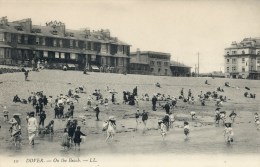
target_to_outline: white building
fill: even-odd
[[[256,79],[260,79],[260,38],[247,38],[243,39],[240,43],[232,42],[232,43],[230,47],[225,49],[225,56],[224,54],[225,60],[225,77],[232,78]]]

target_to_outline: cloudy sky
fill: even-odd
[[[248,1],[236,0],[231,1],[225,0],[199,0],[195,1],[189,0],[178,1],[162,0],[143,0],[139,1],[129,0],[108,0],[104,1],[98,0],[97,1],[91,0],[46,0],[42,1],[38,0],[0,0],[0,16],[7,16],[10,21],[28,18],[32,19],[33,24],[39,24],[43,25],[48,21],[58,20],[65,23],[67,29],[78,29],[87,27],[93,30],[102,29],[110,29],[112,36],[116,36],[120,39],[132,45],[131,51],[136,51],[137,47],[142,51],[155,51],[171,53],[171,59],[193,67],[197,64],[198,51],[200,54],[200,72],[206,72],[223,70],[224,62],[223,53],[224,55],[224,48],[229,46],[232,41],[240,41],[246,37],[260,37],[260,1],[254,0],[246,0]]]

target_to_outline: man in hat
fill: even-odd
[[[155,95],[154,95],[152,99],[152,107],[153,111],[156,111],[156,105],[157,99]]]
[[[43,125],[41,126],[44,127],[44,122],[46,118],[45,110],[44,112],[43,110],[41,114],[40,112],[39,118],[40,118],[39,126]]]

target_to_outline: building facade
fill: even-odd
[[[187,77],[191,76],[191,67],[187,66],[182,63],[180,63],[175,61],[171,61],[170,64],[170,68],[173,76],[178,76]]]
[[[149,51],[143,51],[137,50],[137,52],[131,52],[130,55],[131,58],[130,61],[129,73],[142,74],[156,75],[163,76],[170,76],[172,75],[170,67],[170,59],[171,55],[168,53],[157,52]]]
[[[254,79],[260,79],[260,38],[246,38],[244,39],[240,43],[232,42],[232,43],[230,47],[225,49],[225,56],[224,54],[225,62],[225,77],[229,78],[233,78]]]
[[[119,40],[115,37],[111,37],[109,30],[90,31],[89,29],[73,30],[66,29],[65,24],[57,21],[52,21],[43,26],[37,25],[33,25],[31,19],[25,19],[17,21],[9,22],[6,16],[0,19],[0,64],[15,65],[20,65],[35,66],[40,63],[45,65],[50,68],[61,68],[64,64],[68,65],[69,64],[75,65],[78,69],[91,68],[91,66],[96,66],[103,69],[107,68],[112,69],[112,68],[117,72],[122,72],[126,71],[130,61],[130,45],[127,44]]]

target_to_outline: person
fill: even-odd
[[[34,117],[34,114],[36,113],[32,112],[31,112],[29,116],[28,123],[28,129],[29,143],[30,145],[34,145],[34,138],[35,138],[38,127],[37,119]]]
[[[225,123],[225,125],[224,134],[223,132],[225,139],[225,141],[228,142],[228,143],[233,142],[233,135],[234,137],[233,129],[231,127],[231,123]]]
[[[37,103],[35,108],[36,110],[36,116],[38,116],[40,112],[40,107],[38,103]]]
[[[54,108],[55,116],[54,118],[57,119],[55,118],[59,118],[59,108],[57,104],[56,104]]]
[[[254,114],[255,124],[257,128],[257,130],[260,130],[260,122],[259,118],[258,113],[256,113]]]
[[[135,114],[136,122],[136,129],[137,131],[139,121],[140,113],[138,108]]]
[[[168,101],[167,102],[164,107],[167,115],[168,113],[169,115],[170,109],[170,105]]]
[[[4,122],[7,122],[9,120],[8,115],[9,113],[6,106],[4,106],[3,112],[4,118]]]
[[[99,116],[100,110],[98,106],[98,104],[97,104],[94,110],[96,111],[96,119],[97,117],[96,121],[99,121]]]
[[[112,97],[112,99],[111,100],[114,105],[115,103],[115,94],[113,92]]]
[[[154,95],[152,99],[152,107],[153,111],[156,111],[156,105],[157,99],[155,95]]]
[[[148,111],[147,113],[144,109],[142,115],[141,113],[142,117],[142,121],[144,126],[143,132],[145,132],[146,128],[146,126],[148,118]]]
[[[173,124],[175,120],[174,117],[173,113],[171,111],[169,116],[170,118],[170,128],[173,128]]]
[[[70,110],[72,118],[73,118],[74,112],[74,107],[75,109],[73,102],[71,102],[70,106]]]
[[[76,125],[73,123],[71,119],[68,121],[68,134],[70,142],[71,145],[72,143],[74,134],[76,129]]]
[[[188,97],[191,97],[192,93],[191,94],[191,89],[189,89],[188,93]]]
[[[91,103],[92,99],[91,95],[89,95],[87,100],[87,104],[90,108],[91,107]]]
[[[169,131],[170,119],[169,114],[165,114],[165,115],[162,120],[164,125],[166,126],[166,130]]]
[[[21,134],[21,129],[18,123],[15,118],[13,118],[8,122],[12,125],[11,126],[9,130],[10,131],[12,140],[15,144],[16,147],[18,143],[20,146],[22,137]]]
[[[24,72],[25,77],[25,81],[27,81],[29,72],[29,70],[28,70]]]
[[[43,125],[41,126],[44,127],[44,122],[46,118],[45,110],[44,112],[43,110],[41,114],[40,112],[39,119],[40,117],[39,126]]]
[[[184,88],[182,88],[180,93],[183,98],[184,96]]]
[[[163,140],[163,142],[167,133],[167,127],[163,121],[164,120],[159,120],[159,122],[158,122],[161,134]]]
[[[196,117],[196,112],[195,111],[191,111],[190,114],[192,118],[193,121]]]
[[[52,96],[49,96],[48,100],[47,100],[49,103],[51,108],[52,108],[53,102]]]
[[[51,120],[47,126],[45,127],[48,133],[50,134],[54,134],[54,120]]]
[[[87,136],[79,130],[82,128],[79,126],[78,125],[74,134],[73,141],[74,139],[75,148],[76,150],[77,144],[79,148],[78,148],[80,151],[80,144],[82,140],[82,137],[80,136]]]
[[[235,121],[235,119],[237,115],[233,110],[229,116],[233,124]]]
[[[104,103],[106,110],[108,110],[108,98],[105,98]]]
[[[185,139],[188,139],[189,137],[190,131],[189,127],[189,123],[185,121],[184,124],[184,129]]]
[[[70,147],[70,140],[67,129],[66,127],[64,130],[64,132],[62,136],[62,141],[61,145],[62,145],[64,150],[68,150]]]
[[[116,126],[116,120],[114,116],[110,116],[108,121],[107,136],[105,140],[107,142],[110,137],[113,141],[113,139],[115,134]]]

